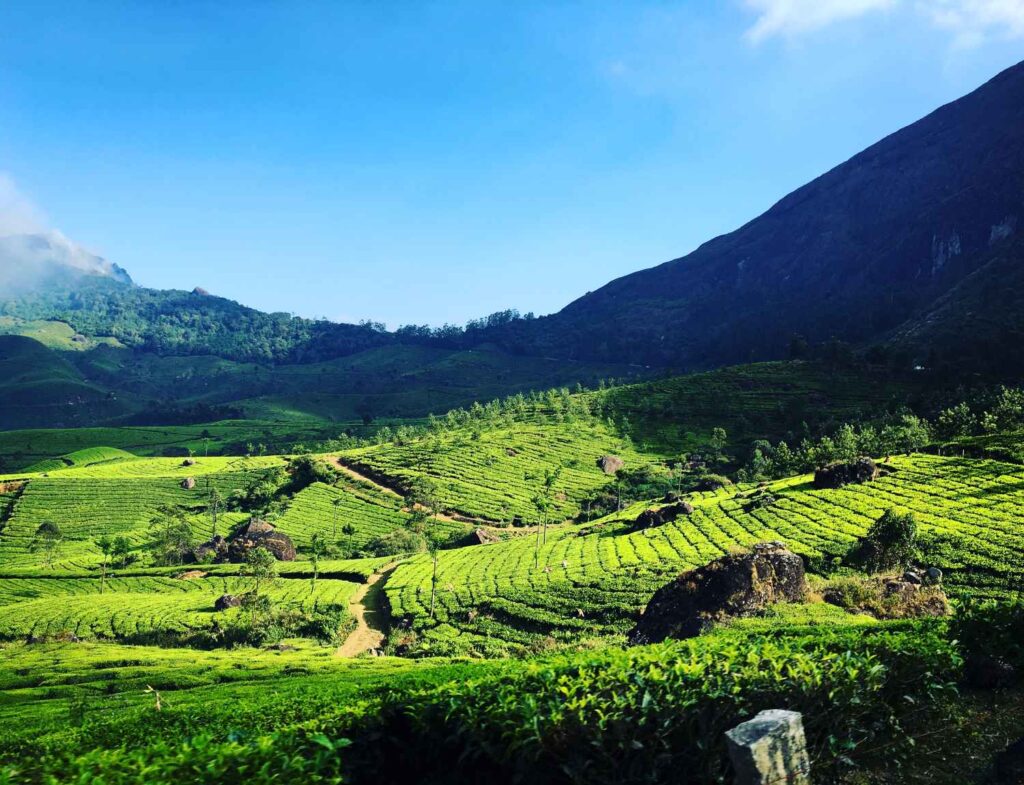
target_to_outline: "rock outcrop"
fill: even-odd
[[[489,530],[478,528],[472,534],[470,539],[473,544],[485,545],[500,542],[501,540],[500,536]]]
[[[655,593],[629,637],[632,644],[656,643],[669,638],[690,638],[699,635],[716,622],[727,618],[753,615],[776,602],[794,602],[802,600],[807,590],[803,560],[777,541],[756,544],[751,552],[723,557],[703,567],[684,573]]]
[[[681,501],[656,509],[648,509],[642,512],[635,520],[632,529],[639,530],[656,527],[675,520],[682,515],[691,515],[694,510],[693,505],[686,501]]]
[[[293,561],[296,556],[296,550],[290,538],[267,522],[254,517],[247,525],[237,531],[229,538],[227,552],[229,561],[236,563],[245,562],[249,552],[259,547],[265,548],[272,553],[278,561]]]
[[[180,485],[183,490],[193,490],[196,486],[196,480],[192,476],[181,481]]]
[[[214,607],[216,611],[222,611],[241,606],[242,602],[241,598],[235,595],[228,594],[224,594],[215,601]]]
[[[826,466],[816,470],[814,480],[814,487],[821,489],[833,489],[842,487],[846,485],[870,482],[877,478],[879,471],[874,461],[866,457],[861,457],[851,461],[830,463]]]
[[[604,473],[609,475],[613,475],[624,467],[625,463],[623,459],[614,455],[604,455],[598,459],[597,464]]]
[[[192,553],[193,561],[200,563],[220,563],[228,560],[228,544],[226,539],[218,534],[211,538],[211,539],[195,548]]]

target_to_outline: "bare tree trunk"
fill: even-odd
[[[437,574],[437,563],[438,557],[436,549],[433,555],[433,566],[430,601],[430,618],[433,619],[435,612],[435,598]]]

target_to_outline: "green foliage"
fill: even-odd
[[[408,529],[397,529],[386,534],[381,535],[369,541],[365,547],[365,551],[375,556],[393,556],[411,554],[426,551],[428,544],[427,539],[424,535]]]
[[[875,522],[849,555],[849,562],[871,573],[905,569],[918,555],[917,545],[918,527],[914,514],[907,512],[902,513],[889,509]]]
[[[1005,601],[992,600],[982,601],[969,597],[960,603],[950,628],[950,634],[961,646],[964,654],[980,654],[997,657],[1020,669],[1024,669],[1024,602],[1020,599]]]
[[[150,522],[151,526],[148,547],[152,555],[153,563],[159,565],[178,565],[183,563],[193,547],[194,539],[191,526],[184,509],[177,506],[161,505]]]
[[[58,524],[52,521],[46,520],[38,525],[29,548],[31,552],[42,552],[46,566],[52,568],[54,560],[58,553],[61,544],[64,538],[63,532]]]

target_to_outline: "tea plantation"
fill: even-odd
[[[642,436],[674,408],[696,405],[670,382],[651,382],[647,404],[630,388],[518,398],[383,432],[373,443],[299,456],[141,458],[122,448],[97,445],[55,455],[0,479],[0,783],[25,782],[372,782],[423,776],[425,781],[650,782],[718,782],[729,775],[720,732],[762,708],[784,706],[804,710],[817,770],[842,779],[851,764],[887,767],[874,751],[920,732],[921,714],[949,706],[970,648],[989,636],[1017,637],[1018,615],[978,601],[1013,602],[1024,585],[1024,467],[1012,460],[913,452],[880,458],[877,478],[832,489],[816,488],[812,474],[732,484],[707,472],[735,469],[739,444],[709,446],[710,429]],[[804,558],[814,590],[855,573],[844,560],[884,512],[913,514],[919,564],[942,569],[944,589],[965,617],[891,621],[820,602],[776,606],[759,617],[728,622],[691,641],[624,649],[627,634],[654,592],[681,572],[774,539]],[[774,409],[763,400],[779,393],[776,365],[694,382],[742,404],[746,433],[780,433],[795,405]],[[214,532],[231,537],[253,518],[266,521],[296,548],[294,561],[232,563],[195,555]],[[681,493],[693,508],[660,526],[638,527],[640,513],[669,506],[666,489]],[[638,409],[609,409],[603,401],[629,395]],[[870,395],[830,403],[854,412]],[[813,381],[797,375],[792,387],[800,396]],[[340,656],[354,640],[359,657]],[[677,458],[688,444],[696,460]]]

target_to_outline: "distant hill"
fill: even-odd
[[[42,365],[35,381],[4,381],[9,407],[0,422],[27,425],[106,423],[126,417],[133,425],[162,415],[177,423],[201,407],[232,407],[223,416],[311,415],[336,419],[417,416],[515,392],[615,377],[697,370],[788,356],[792,345],[820,345],[836,340],[876,352],[872,362],[950,368],[1014,377],[1024,372],[1024,72],[1021,63],[970,94],[887,138],[788,196],[755,220],[681,258],[613,281],[553,315],[534,320],[508,311],[458,328],[405,327],[389,333],[379,324],[339,324],[259,311],[204,291],[159,291],[136,286],[123,269],[81,249],[57,233],[0,238],[0,332],[35,337],[69,355],[58,360],[36,353]],[[44,389],[46,378],[60,379],[59,393]]]
[[[785,356],[791,339],[796,333],[815,343],[836,338],[859,345],[886,344],[906,352],[908,361],[947,360],[976,364],[995,357],[1003,370],[1024,368],[1020,337],[1024,252],[1019,236],[1024,227],[1024,63],[1003,72],[981,88],[883,140],[781,200],[766,213],[732,233],[714,239],[687,256],[620,278],[572,303],[558,313],[531,323],[516,323],[494,330],[493,339],[514,351],[595,360],[620,360],[695,368]]]

